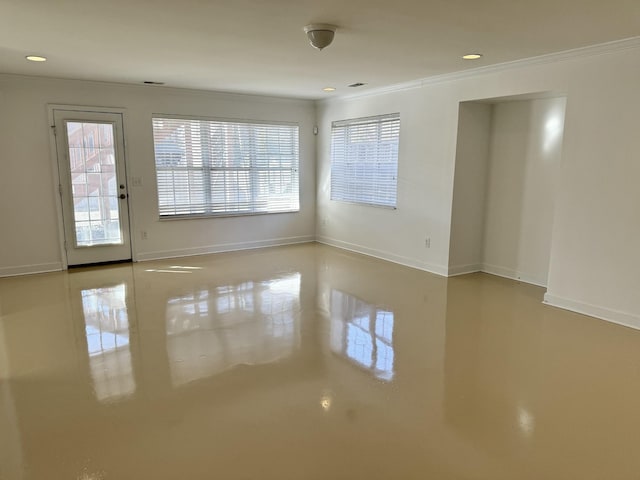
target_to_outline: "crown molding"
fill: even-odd
[[[630,38],[583,47],[522,59],[490,65],[444,74],[431,76],[420,79],[372,89],[367,91],[317,100],[321,104],[380,95],[408,90],[485,75],[532,66],[570,61],[577,59],[621,52],[626,50],[640,48],[640,36],[630,37]]]
[[[117,89],[135,89],[148,92],[160,91],[168,95],[184,95],[224,99],[225,100],[249,100],[261,103],[286,103],[304,105],[314,104],[315,100],[312,98],[282,96],[254,93],[239,92],[220,90],[209,90],[161,85],[144,85],[137,83],[130,83],[87,79],[67,78],[63,77],[31,75],[0,72],[0,82],[5,81],[46,82],[50,83],[55,82],[61,84],[74,84],[89,85]]]
[[[229,99],[247,99],[258,100],[265,103],[278,102],[288,102],[294,104],[328,104],[333,102],[363,98],[408,90],[485,75],[531,66],[569,61],[577,59],[621,52],[626,50],[640,48],[640,35],[624,39],[522,59],[474,68],[445,74],[435,75],[414,80],[371,89],[363,92],[334,96],[330,98],[317,99],[302,97],[294,97],[244,92],[238,92],[219,90],[207,90],[166,86],[150,86],[133,83],[115,82],[95,80],[39,76],[20,74],[0,73],[0,80],[21,79],[27,81],[43,81],[76,82],[114,88],[129,88],[161,90],[166,93],[186,94],[196,96],[218,97]]]

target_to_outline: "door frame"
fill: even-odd
[[[128,144],[126,122],[126,107],[107,107],[59,104],[47,104],[47,116],[49,128],[49,141],[53,188],[57,218],[58,236],[62,270],[68,270],[67,252],[65,246],[65,230],[61,189],[60,168],[57,147],[56,134],[63,135],[62,131],[55,132],[54,112],[59,111],[93,113],[103,113],[120,114],[122,118],[123,154],[127,184],[131,186],[130,169],[127,152]],[[129,232],[132,262],[137,262],[136,237],[133,233],[133,227],[135,223],[132,205],[133,196],[129,194],[127,205],[127,209],[129,217]]]

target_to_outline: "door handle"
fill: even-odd
[[[119,195],[119,198],[122,199],[126,199],[127,197],[127,195],[123,193]]]

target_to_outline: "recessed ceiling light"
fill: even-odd
[[[466,54],[462,56],[463,59],[468,60],[474,60],[478,59],[482,57],[482,54],[474,53],[472,54]]]
[[[336,90],[336,88],[332,87],[326,87],[322,89],[325,92],[332,92]]]
[[[35,55],[29,55],[25,57],[28,60],[34,62],[44,62],[48,59],[46,57]]]

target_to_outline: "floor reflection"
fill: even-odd
[[[394,313],[389,310],[376,307],[346,293],[333,289],[331,293],[331,314],[330,343],[332,351],[344,356],[361,367],[370,370],[379,379],[389,381],[394,377],[394,358],[393,339]]]
[[[207,378],[242,364],[253,365],[270,363],[289,356],[299,346],[300,274],[296,273],[279,279],[260,282],[249,281],[236,285],[221,286],[213,289],[204,289],[169,299],[166,308],[167,328],[167,348],[173,386],[179,386],[200,379]]]
[[[126,306],[126,287],[124,283],[115,286],[81,290],[82,305],[85,322],[85,331],[89,360],[89,367],[96,397],[100,401],[112,401],[134,394],[136,387],[135,379],[133,373],[129,331],[129,321]]]
[[[22,442],[20,429],[17,416],[16,407],[9,378],[9,360],[7,354],[5,339],[4,326],[0,316],[0,479],[22,478],[21,474],[23,459]]]
[[[551,376],[541,373],[545,371],[551,350],[542,340],[541,320],[539,314],[540,297],[531,294],[537,289],[525,284],[515,285],[502,279],[481,274],[475,282],[457,280],[454,288],[450,288],[447,303],[444,409],[445,417],[449,425],[479,449],[494,455],[504,455],[530,449],[536,440],[540,392],[550,392],[556,389],[539,389]],[[488,293],[504,292],[499,302],[487,301]]]
[[[592,480],[637,478],[640,462],[632,453],[640,432],[640,337],[637,331],[542,305],[543,289],[480,273],[448,279],[318,244],[313,244],[198,257],[95,268],[0,280],[0,480],[78,479],[85,478],[174,480],[180,478],[266,479],[301,478],[312,480],[340,478],[390,479]],[[192,271],[173,275],[159,271]]]

